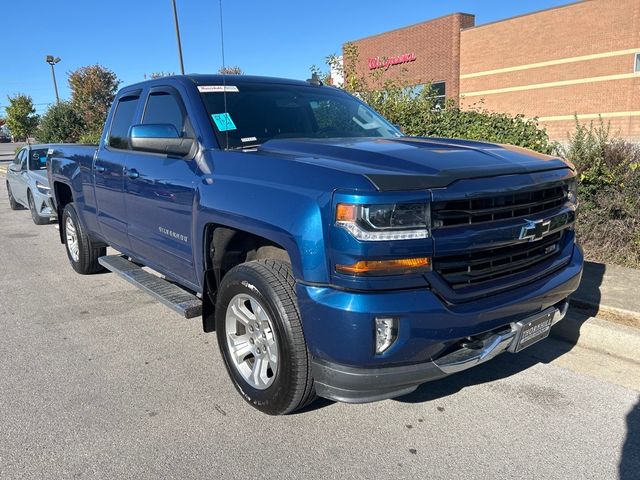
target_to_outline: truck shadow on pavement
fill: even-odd
[[[414,392],[405,396],[396,398],[396,401],[407,403],[415,403],[428,402],[449,396],[459,392],[466,387],[492,382],[515,375],[540,363],[548,363],[571,350],[574,345],[551,338],[542,341],[517,354],[503,353],[490,361],[465,371],[431,382],[423,384]]]
[[[626,422],[627,428],[626,440],[623,446],[619,470],[619,476],[620,480],[637,480],[640,475],[640,399],[627,416]]]

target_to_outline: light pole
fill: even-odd
[[[56,98],[56,103],[59,103],[59,98],[56,79],[54,66],[61,60],[59,57],[55,57],[51,55],[47,55],[45,58],[46,62],[51,66],[52,75],[54,86]]]
[[[179,57],[180,64],[181,74],[184,75],[184,69],[182,51],[180,34],[178,18],[176,4],[176,0],[172,0],[174,20],[177,42]]]

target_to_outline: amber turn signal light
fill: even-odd
[[[366,276],[389,275],[397,275],[411,273],[417,273],[430,270],[431,264],[431,259],[427,257],[387,260],[363,260],[351,265],[336,265],[336,270],[341,273],[352,275]]]
[[[336,208],[336,222],[354,222],[356,219],[357,210],[356,212],[356,205],[348,204],[338,204]]]

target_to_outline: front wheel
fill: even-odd
[[[106,255],[106,247],[100,247],[94,246],[91,240],[86,233],[79,219],[73,203],[70,203],[65,206],[63,214],[62,224],[64,231],[65,244],[69,260],[74,270],[80,274],[92,274],[103,270],[103,268],[98,262],[98,257]]]
[[[37,225],[44,225],[50,223],[50,219],[46,217],[41,217],[38,212],[33,197],[31,190],[28,193],[28,202],[29,208],[33,221]]]
[[[302,327],[294,286],[295,282],[288,264],[272,260],[249,261],[235,267],[224,276],[218,292],[215,315],[218,343],[228,372],[236,388],[246,401],[259,410],[272,415],[280,415],[290,413],[307,405],[316,397],[310,369],[310,362]]]

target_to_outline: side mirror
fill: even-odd
[[[21,166],[20,164],[16,164],[12,163],[13,164],[10,164],[8,168],[12,171],[15,172],[20,172],[21,170]]]
[[[145,124],[143,125],[133,125],[130,129],[129,135],[131,148],[135,150],[164,154],[183,157],[188,154],[191,150],[194,144],[195,140],[191,138],[185,138],[181,137],[175,127],[170,124]]]

